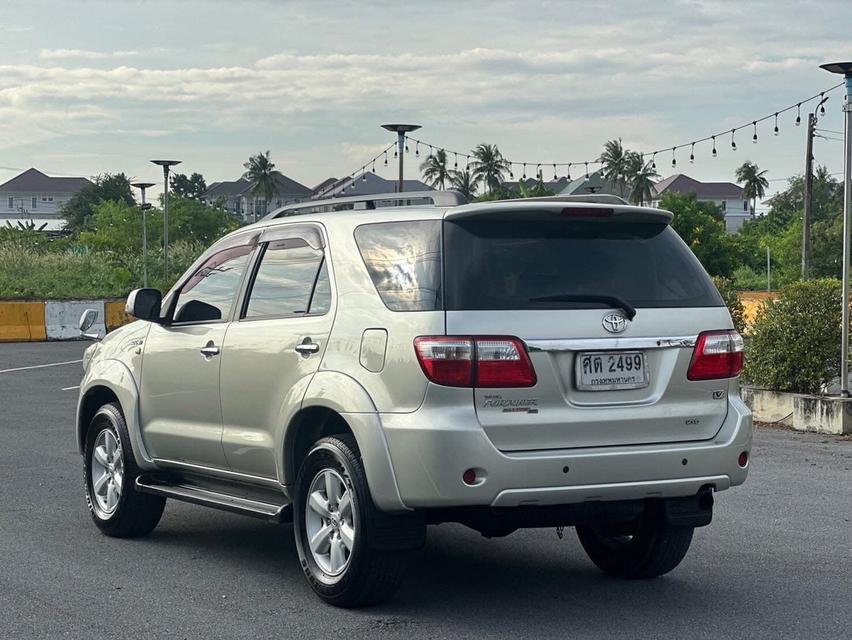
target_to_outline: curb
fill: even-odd
[[[48,301],[0,301],[0,342],[34,342],[38,341],[80,339],[78,327],[79,319],[85,309],[92,308],[98,312],[98,318],[92,328],[102,333],[110,331],[133,320],[124,313],[125,302],[121,300],[85,300],[63,301],[46,300]]]

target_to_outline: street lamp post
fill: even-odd
[[[164,182],[163,205],[163,238],[164,272],[165,280],[168,280],[168,221],[168,193],[169,189],[168,180],[170,167],[182,163],[178,160],[151,160],[151,162],[163,167]]]
[[[845,113],[844,180],[844,213],[843,236],[842,293],[842,334],[840,384],[840,395],[849,398],[848,371],[849,341],[849,291],[850,233],[852,229],[850,217],[852,213],[852,62],[837,62],[820,65],[824,69],[832,73],[845,75],[846,100],[843,107]]]
[[[141,193],[141,207],[143,227],[142,239],[143,247],[143,286],[147,288],[148,286],[147,259],[147,211],[150,207],[150,204],[146,203],[146,189],[155,185],[155,183],[140,182],[132,183],[133,187],[140,189]]]
[[[400,193],[404,191],[403,161],[405,149],[405,141],[406,133],[412,132],[421,128],[421,125],[409,124],[385,124],[381,127],[389,131],[396,132],[398,137],[397,141],[399,165],[399,175],[397,191]]]

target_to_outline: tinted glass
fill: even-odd
[[[182,287],[178,296],[174,320],[178,322],[203,321],[212,321],[225,319],[229,316],[233,302],[253,246],[237,246],[220,252],[210,257]]]
[[[385,305],[393,311],[414,311],[440,309],[441,250],[440,241],[440,220],[382,223],[359,226],[355,232],[355,238],[369,274]]]
[[[711,280],[692,253],[667,224],[531,220],[477,220],[445,223],[446,309],[552,309],[609,307],[612,303],[580,301],[568,302],[530,300],[539,297],[566,295],[617,295],[638,307],[687,307],[722,306],[722,301]]]
[[[288,239],[269,243],[263,255],[250,294],[245,317],[282,316],[307,313],[312,291],[323,259],[323,251],[313,249],[300,239]]]

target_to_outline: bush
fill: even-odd
[[[840,365],[842,287],[839,281],[832,279],[796,282],[781,289],[777,300],[765,302],[757,313],[746,351],[744,377],[753,384],[779,391],[803,393],[818,393],[822,386],[837,375]]]
[[[714,277],[713,281],[729,310],[734,326],[739,333],[743,334],[745,330],[744,308],[738,292],[732,280],[722,277]]]

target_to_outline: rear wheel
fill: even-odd
[[[117,403],[109,403],[100,408],[91,421],[87,436],[84,454],[84,471],[87,503],[93,521],[104,534],[115,537],[132,537],[145,535],[154,529],[161,517],[165,503],[164,497],[136,492],[135,481],[140,472],[134,461],[124,417]]]
[[[295,499],[294,528],[298,553],[305,576],[316,594],[330,604],[343,607],[354,607],[376,604],[391,598],[401,582],[410,554],[406,549],[376,549],[377,527],[383,526],[387,532],[388,521],[393,522],[393,517],[380,513],[372,503],[364,471],[354,438],[346,435],[321,438],[313,447],[302,464],[297,482]]]
[[[649,505],[645,512],[636,522],[622,525],[589,525],[576,527],[577,534],[584,549],[594,564],[606,574],[615,577],[631,579],[643,579],[656,577],[668,573],[680,564],[688,551],[694,531],[693,527],[674,526],[667,523],[660,508],[655,505]]]

